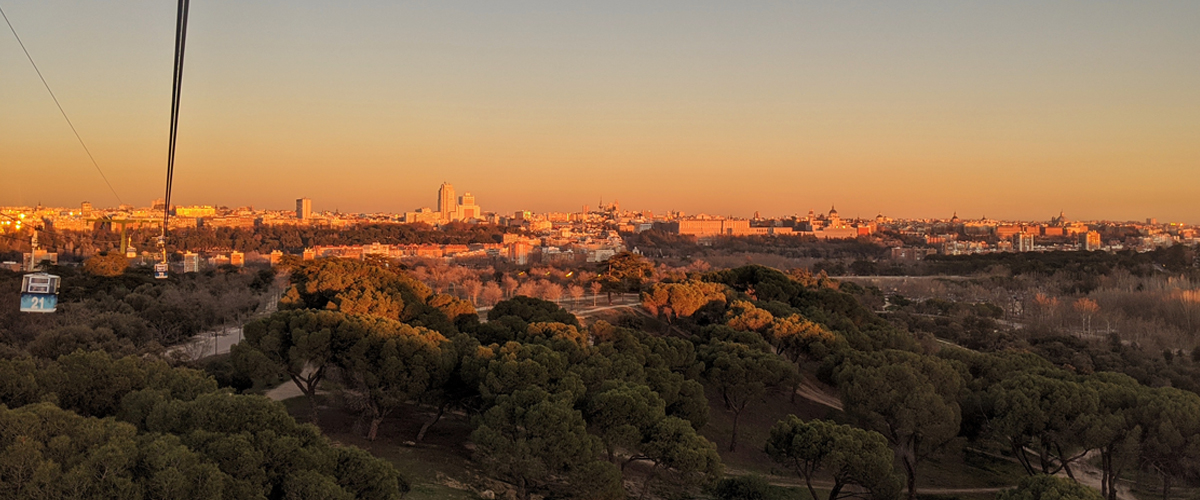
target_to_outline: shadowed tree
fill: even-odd
[[[575,326],[579,326],[578,319],[572,314],[564,310],[551,302],[531,297],[521,296],[498,303],[488,313],[488,321],[496,321],[508,317],[514,317],[527,324],[537,322],[556,322]]]
[[[338,354],[335,350],[335,337],[337,329],[346,319],[345,315],[333,311],[285,310],[249,323],[245,326],[243,342],[233,346],[233,356],[239,365],[261,369],[259,376],[268,375],[262,371],[286,374],[308,399],[311,422],[317,423],[316,391]]]
[[[958,434],[961,418],[958,400],[962,385],[961,375],[951,362],[935,358],[902,351],[884,351],[865,354],[860,354],[843,365],[836,375],[846,412],[865,427],[879,432],[884,435],[895,450],[904,468],[909,500],[916,499],[916,470],[918,464]]]
[[[456,363],[454,351],[445,337],[434,331],[381,318],[361,317],[349,317],[340,332],[349,347],[337,357],[345,387],[344,395],[351,404],[365,411],[371,422],[367,438],[373,441],[377,436],[379,425],[385,417],[401,405],[417,399],[429,391],[444,385]]]
[[[510,394],[528,387],[536,387],[553,391],[557,394],[567,393],[574,394],[577,398],[583,395],[585,390],[577,374],[568,372],[571,365],[568,356],[545,345],[530,343],[509,342],[504,345],[485,348],[473,377],[467,377],[478,384],[480,394],[485,402],[490,404],[502,395]]]
[[[996,500],[1102,500],[1102,496],[1093,489],[1069,480],[1047,475],[1039,475],[1023,478],[1016,488],[1003,491],[996,496]]]
[[[143,429],[150,434],[175,434],[183,444],[207,457],[233,479],[225,485],[224,498],[307,498],[311,487],[334,496],[328,498],[397,500],[409,487],[387,462],[361,453],[340,451],[324,438],[316,426],[296,423],[281,403],[258,396],[244,396],[210,392],[191,401],[160,399],[149,409]],[[336,476],[339,470],[350,476]],[[297,483],[297,476],[309,476]]]
[[[788,466],[804,479],[811,497],[817,499],[818,495],[812,482],[816,474],[824,469],[834,481],[827,498],[831,500],[856,496],[860,493],[844,490],[847,485],[857,485],[867,489],[874,499],[894,498],[899,491],[900,483],[895,476],[893,468],[894,454],[885,437],[879,433],[823,420],[812,420],[805,422],[792,414],[772,427],[766,447],[767,452],[775,462]]]
[[[611,381],[605,384],[607,388],[589,399],[585,414],[589,427],[602,441],[609,461],[618,465],[617,454],[618,447],[632,452],[638,449],[645,433],[661,419],[666,418],[664,401],[647,386]]]
[[[772,353],[763,351],[744,344],[714,340],[701,349],[700,356],[706,366],[705,376],[721,395],[726,409],[732,411],[734,415],[729,450],[736,451],[739,417],[751,403],[761,400],[768,391],[783,387],[789,387],[798,375],[796,367]]]
[[[1109,500],[1117,500],[1116,485],[1123,472],[1136,465],[1140,448],[1142,428],[1138,421],[1138,403],[1140,398],[1144,398],[1148,389],[1129,376],[1112,373],[1102,372],[1090,376],[1086,382],[1088,386],[1096,391],[1099,397],[1099,409],[1097,419],[1090,433],[1091,445],[1099,449],[1101,456],[1102,483],[1101,494]]]
[[[497,397],[493,406],[481,415],[478,426],[471,435],[471,441],[476,444],[476,457],[492,472],[512,481],[517,487],[517,498],[528,500],[532,489],[542,487],[556,478],[567,475],[592,462],[602,449],[600,440],[587,432],[585,421],[580,413],[573,408],[574,397],[568,393],[553,395],[539,388],[531,387]]]
[[[201,500],[220,500],[231,478],[200,453],[189,449],[173,436],[155,435],[138,436],[135,426],[110,419],[85,418],[47,403],[42,403],[11,410],[0,406],[0,497],[15,500],[74,498],[189,498]]]
[[[1200,412],[1200,396],[1174,388],[1157,388],[1146,392],[1139,402],[1139,420],[1142,424],[1141,460],[1145,465],[1159,474],[1162,481],[1162,499],[1168,500],[1174,483],[1179,480],[1200,473],[1200,421],[1196,417]]]
[[[657,422],[644,437],[640,447],[642,454],[630,460],[649,460],[653,465],[651,473],[647,475],[639,498],[645,498],[650,489],[652,482],[662,470],[672,470],[690,484],[694,484],[698,480],[703,483],[712,483],[721,476],[723,469],[715,444],[695,432],[690,423],[677,417],[665,417]]]
[[[1070,464],[1084,455],[1089,447],[1087,434],[1096,428],[1098,414],[1099,398],[1095,389],[1075,382],[1030,374],[1022,374],[993,385],[988,393],[997,416],[992,421],[993,431],[1009,444],[1013,454],[1029,474],[1054,474],[1061,470],[1074,480]],[[1040,462],[1036,468],[1027,453],[1029,449],[1037,450]]]

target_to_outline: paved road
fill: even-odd
[[[228,353],[234,345],[242,340],[242,327],[238,325],[229,327],[225,329],[208,332],[193,337],[189,342],[173,346],[167,350],[168,357],[176,354],[189,361],[196,361],[204,358]]]
[[[241,341],[243,333],[242,326],[245,322],[263,316],[276,312],[282,292],[277,292],[268,297],[269,300],[265,306],[248,319],[237,325],[229,325],[225,327],[196,335],[190,341],[170,347],[166,351],[168,356],[177,354],[189,361],[196,361],[208,357],[229,353],[233,345]]]

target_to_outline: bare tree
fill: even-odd
[[[478,305],[479,295],[483,286],[479,280],[474,278],[468,278],[461,282],[461,288],[472,303]]]
[[[584,296],[585,292],[582,286],[576,285],[571,285],[567,291],[576,307],[578,307],[578,300]]]
[[[1091,317],[1100,310],[1100,308],[1096,301],[1088,298],[1080,298],[1073,303],[1073,308],[1081,315],[1082,321],[1082,326],[1085,333],[1090,333]]]
[[[602,289],[602,284],[598,281],[592,281],[590,285],[590,290],[593,295],[593,307],[597,307],[597,298]]]
[[[502,281],[501,286],[504,292],[506,297],[512,297],[519,287],[519,284],[517,280],[510,276],[505,276]]]
[[[525,282],[520,284],[516,289],[515,294],[519,295],[531,297],[538,297],[539,288],[534,282],[530,281]]]
[[[547,300],[557,303],[563,296],[563,287],[556,283],[545,280],[541,280],[539,287],[542,297]]]
[[[493,306],[497,303],[504,297],[504,293],[500,286],[493,282],[489,282],[482,288],[482,295],[484,302],[488,305]]]

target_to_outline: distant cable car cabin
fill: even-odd
[[[22,312],[45,313],[52,313],[56,311],[57,301],[60,282],[59,276],[42,273],[25,274],[22,280],[20,310]]]
[[[168,279],[168,264],[164,262],[159,262],[154,265],[154,277],[157,279]]]

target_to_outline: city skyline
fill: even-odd
[[[365,211],[343,210],[337,207],[314,207],[312,198],[304,197],[293,199],[290,207],[265,206],[243,203],[224,204],[206,203],[172,203],[172,209],[187,213],[173,213],[172,217],[194,218],[213,216],[217,208],[229,211],[248,209],[258,212],[285,212],[293,214],[299,220],[311,220],[311,214],[389,214],[409,218],[417,215],[417,220],[406,220],[402,223],[426,222],[434,225],[457,221],[482,220],[484,215],[507,217],[525,212],[537,215],[580,213],[580,208],[593,212],[605,211],[605,207],[621,206],[620,199],[614,199],[607,203],[602,199],[595,205],[585,203],[576,205],[576,209],[542,210],[485,210],[475,203],[475,196],[470,192],[464,192],[462,196],[455,196],[452,183],[444,182],[438,188],[433,204],[421,205],[419,201],[412,209]],[[1028,218],[1009,218],[984,215],[976,217],[954,211],[948,214],[910,217],[881,211],[870,215],[839,211],[835,202],[826,209],[811,208],[788,213],[763,213],[755,211],[745,215],[740,213],[726,214],[714,212],[688,212],[674,209],[658,210],[626,205],[619,209],[630,212],[648,212],[658,217],[669,213],[688,218],[755,220],[809,219],[829,215],[846,220],[873,220],[881,216],[888,219],[922,221],[950,220],[1031,223],[1065,221],[1197,225],[1185,220],[1160,219],[1155,216],[1119,218],[1097,218],[1075,217],[1064,209],[1055,214],[1045,214]],[[122,211],[121,206],[103,206],[84,200],[74,205],[0,205],[3,209],[30,208],[58,209],[69,210],[78,206],[83,212],[98,211]],[[129,204],[121,205],[136,210],[161,210],[162,198],[143,204]],[[462,211],[463,205],[471,209],[465,215]],[[465,196],[470,203],[460,204]]]
[[[429,186],[459,178],[491,211],[567,211],[611,197],[628,207],[749,217],[755,211],[778,216],[836,205],[848,216],[943,217],[955,212],[965,218],[1041,219],[1065,209],[1079,219],[1138,220],[1148,217],[1198,224],[1200,136],[1200,68],[1191,61],[1200,48],[1200,6],[1194,4],[994,6],[977,2],[923,2],[916,6],[862,4],[733,7],[682,3],[614,8],[528,3],[521,9],[499,9],[478,3],[397,6],[370,1],[347,7],[300,1],[284,7],[213,1],[193,9],[173,200],[177,203],[290,207],[298,195],[314,198],[317,210],[400,212],[428,204]],[[124,202],[136,204],[161,196],[172,6],[150,2],[91,4],[20,1],[5,10]],[[0,38],[6,113],[0,114],[1,205],[116,205],[10,35]]]

